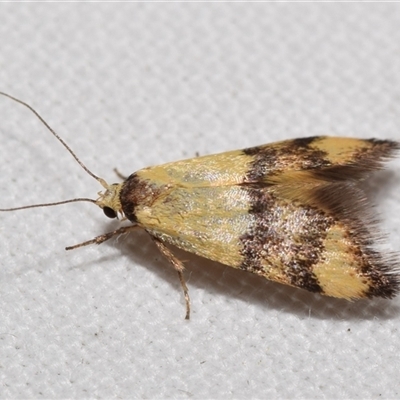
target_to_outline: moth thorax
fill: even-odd
[[[123,183],[120,192],[120,202],[123,212],[128,219],[133,222],[137,222],[137,218],[135,214],[135,209],[145,207],[151,207],[157,197],[159,197],[163,190],[152,182],[150,180],[141,178],[137,173],[134,173]]]

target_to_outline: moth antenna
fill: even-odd
[[[80,160],[72,150],[66,143],[51,127],[37,111],[31,106],[23,101],[16,98],[6,93],[0,91],[0,95],[2,95],[28,108],[45,126],[53,135],[66,149],[73,157],[76,161],[86,172],[100,183],[103,187],[107,188],[108,186],[104,179],[97,176],[88,169]],[[48,205],[55,205],[60,203],[51,203]],[[27,207],[21,207],[24,208],[29,208]],[[66,202],[70,202],[69,200]],[[87,200],[82,200],[85,201]],[[20,209],[22,208],[17,208]]]
[[[26,209],[43,207],[54,206],[70,203],[77,202],[90,202],[96,204],[96,200],[91,199],[87,198],[74,198],[76,199],[72,199],[56,202],[48,203],[44,203],[31,205],[16,207],[10,208],[0,209],[0,212],[14,211]]]

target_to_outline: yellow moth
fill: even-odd
[[[1,91],[3,95],[29,108],[64,146],[87,173],[97,180],[104,188],[97,199],[80,198],[55,203],[41,204],[1,210],[10,211],[82,201],[92,202],[101,208],[107,217],[130,220],[131,224],[66,249],[73,249],[90,244],[99,244],[119,234],[125,234],[137,228],[144,229],[178,273],[186,300],[186,319],[190,314],[190,301],[183,275],[184,265],[165,244],[170,244],[187,251],[232,267],[248,271],[271,280],[329,296],[348,299],[370,298],[375,296],[391,298],[400,290],[400,275],[395,255],[383,256],[373,246],[373,239],[377,236],[369,219],[363,191],[358,183],[378,168],[400,148],[399,143],[390,140],[364,139],[318,136],[285,141],[251,148],[195,158],[142,169],[132,174],[121,183],[109,184],[89,171],[66,144],[31,106]]]

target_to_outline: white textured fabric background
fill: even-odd
[[[114,166],[126,174],[143,167],[175,160],[291,138],[322,134],[400,139],[400,4],[351,4],[275,4],[77,3],[7,4],[0,4],[0,89],[29,102],[44,116],[90,169],[108,181],[115,181]],[[81,204],[0,214],[0,398],[192,398],[196,399],[287,398],[399,398],[400,299],[349,302],[326,298],[283,286],[205,260],[179,253],[187,262],[187,279],[192,301],[192,320],[184,321],[184,302],[177,276],[144,233],[139,232],[102,244],[65,253],[64,247],[86,240],[117,226],[91,204]],[[0,97],[0,208],[80,196],[95,197],[101,187],[84,172],[26,108]],[[400,249],[400,161],[392,161],[388,169],[367,183],[382,218],[382,227],[388,232],[387,249]]]

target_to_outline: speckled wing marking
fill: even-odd
[[[269,145],[176,162],[144,169],[131,176],[121,191],[121,204],[132,204],[132,209],[124,209],[125,214],[155,237],[188,251],[233,267],[249,271],[272,280],[322,294],[350,299],[375,296],[392,297],[398,290],[400,283],[399,274],[389,256],[385,258],[371,247],[377,235],[371,231],[373,226],[365,205],[365,196],[355,183],[377,168],[400,147],[397,143],[384,140],[367,140],[325,137],[313,137],[281,142]]]
[[[358,190],[347,184],[339,184],[334,189],[333,196],[329,195],[333,189],[330,184],[323,188],[318,188],[321,207],[315,207],[313,199],[314,193],[310,193],[310,203],[280,197],[279,192],[280,188],[269,190],[262,188],[253,188],[249,189],[252,204],[250,212],[255,222],[247,232],[241,236],[243,261],[240,268],[253,272],[272,280],[330,296],[351,299],[376,296],[391,298],[396,294],[399,286],[399,276],[394,273],[395,265],[393,260],[385,259],[372,248],[372,238],[378,236],[373,234],[366,227],[367,221],[358,215],[365,216],[364,209],[357,210],[357,205],[362,207],[362,197]],[[335,197],[338,193],[355,202],[352,208],[356,214],[347,208],[342,210]],[[307,196],[303,193],[303,199]]]

